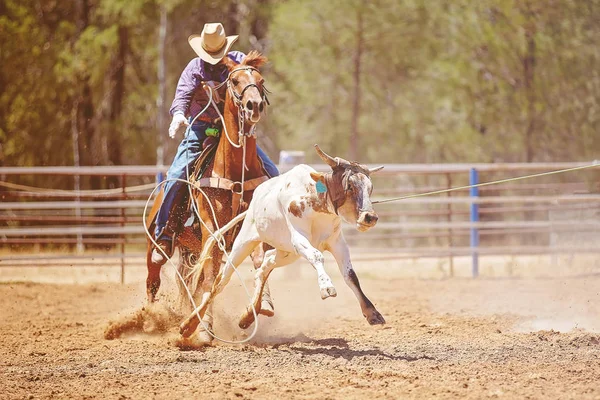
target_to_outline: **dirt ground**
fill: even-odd
[[[357,302],[337,272],[331,274],[339,297],[321,301],[314,271],[291,274],[276,270],[271,283],[277,316],[259,319],[259,333],[249,345],[216,345],[201,351],[181,351],[173,345],[178,335],[174,325],[165,333],[140,333],[112,341],[103,338],[108,322],[128,317],[144,303],[144,283],[68,285],[62,284],[0,283],[0,398],[188,398],[227,399],[294,398],[298,399],[415,398],[600,398],[600,277],[537,279],[397,279],[358,271],[364,290],[388,322],[384,327],[370,327],[361,315]],[[231,339],[243,337],[236,325],[244,303],[244,294],[238,282],[233,282],[217,303],[217,333]]]

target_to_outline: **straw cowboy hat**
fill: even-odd
[[[234,42],[238,39],[239,35],[226,36],[225,31],[221,23],[206,23],[200,35],[195,34],[190,36],[188,39],[189,44],[199,57],[204,61],[214,65],[220,62],[229,51]]]

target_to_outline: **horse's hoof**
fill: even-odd
[[[261,309],[259,313],[259,314],[264,315],[268,317],[272,317],[275,314],[273,305],[270,301],[266,300],[262,300],[261,303]]]
[[[329,287],[321,288],[320,293],[323,300],[329,297],[336,297],[337,295],[336,289],[333,286]]]
[[[180,327],[180,334],[185,338],[189,338],[194,332],[198,326],[198,322],[197,318],[193,318],[183,322]]]

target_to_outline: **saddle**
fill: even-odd
[[[200,236],[200,231],[198,222],[193,211],[188,188],[186,187],[177,194],[174,205],[169,214],[169,218],[167,222],[167,232],[172,236],[177,236],[179,242],[184,242],[188,248],[201,247]],[[203,149],[190,171],[190,182],[197,182],[199,176],[203,174],[214,159],[218,143],[216,138],[209,137],[205,140],[206,146],[203,142]],[[185,227],[191,227],[191,230],[186,230]]]
[[[231,180],[217,176],[213,172],[212,176],[206,176],[207,170],[212,164],[214,160],[220,137],[218,138],[208,136],[203,143],[203,150],[194,164],[189,180],[199,187],[204,188],[217,188],[231,191],[232,195],[232,215],[234,216],[244,211],[248,205],[242,198],[242,193],[250,192],[254,190],[262,183],[270,178],[263,166],[263,176],[245,181],[244,183],[231,181]],[[177,227],[178,241],[190,248],[200,248],[201,244],[200,224],[193,210],[192,199],[189,198],[189,192],[184,190],[181,198],[175,203],[182,206],[181,211],[182,218],[178,221],[186,220],[184,223],[179,223]],[[238,229],[234,229],[225,234],[234,236]],[[226,240],[231,244],[234,240]],[[192,227],[186,231],[186,227]]]

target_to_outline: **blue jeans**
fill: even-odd
[[[191,172],[196,160],[202,152],[202,143],[206,137],[205,131],[209,126],[202,122],[196,122],[189,131],[187,136],[180,144],[172,164],[167,173],[167,179],[187,179],[187,169]],[[174,204],[176,198],[181,188],[185,186],[184,182],[174,181],[170,181],[164,184],[163,192],[164,191],[162,203],[156,218],[156,223],[155,236],[156,240],[161,239],[172,239],[167,235],[163,233],[171,210]],[[261,149],[257,146],[257,153],[269,177],[279,176],[279,172],[276,166]]]

